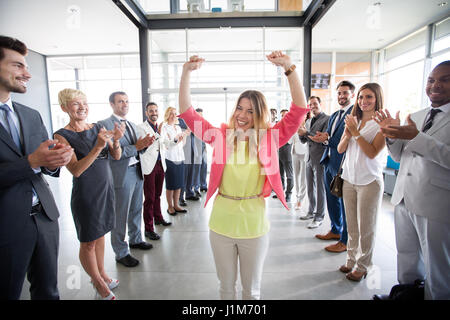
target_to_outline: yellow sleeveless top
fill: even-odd
[[[270,224],[265,212],[265,199],[261,196],[250,199],[235,200],[226,197],[249,197],[261,195],[265,179],[265,175],[256,155],[249,156],[248,147],[248,142],[244,141],[239,141],[235,152],[230,155],[225,165],[219,190],[219,194],[215,198],[209,224],[209,228],[216,233],[233,238],[247,239],[260,237],[268,232],[270,228]]]

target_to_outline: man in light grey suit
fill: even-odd
[[[125,92],[118,91],[111,94],[109,98],[110,104],[113,110],[113,115],[107,119],[97,122],[109,130],[113,129],[116,122],[126,124],[126,131],[120,142],[122,149],[122,155],[120,160],[111,160],[111,167],[113,175],[115,190],[115,200],[116,222],[115,227],[111,232],[111,243],[116,256],[116,261],[127,267],[136,267],[140,262],[130,254],[129,248],[135,249],[148,250],[154,246],[142,240],[141,228],[143,196],[143,175],[140,163],[139,155],[151,144],[152,140],[149,135],[137,139],[137,129],[135,124],[125,119],[129,109],[128,97]],[[125,240],[125,235],[128,224],[128,229],[129,247]]]
[[[397,264],[398,280],[400,284],[412,283],[417,279],[425,280],[425,299],[450,299],[450,138],[450,61],[445,61],[434,68],[427,79],[426,92],[431,102],[431,108],[427,108],[411,114],[407,118],[405,125],[400,126],[399,113],[394,120],[388,112],[384,113],[379,112],[375,119],[380,125],[381,129],[387,140],[387,145],[390,155],[395,161],[400,162],[400,167],[391,201],[395,206],[394,214],[397,251]]]
[[[43,175],[59,176],[59,167],[64,166],[70,161],[73,155],[73,149],[60,143],[56,140],[49,140],[47,132],[40,115],[36,110],[12,101],[11,92],[26,93],[28,80],[31,78],[25,58],[28,50],[23,42],[9,37],[0,36],[0,300],[16,300],[20,298],[24,280],[26,275],[30,283],[30,294],[32,300],[59,299],[57,280],[59,240],[58,210],[49,186]]]
[[[315,96],[311,96],[309,99],[309,105],[311,109],[312,117],[305,122],[305,127],[299,129],[300,135],[300,142],[307,143],[306,166],[306,171],[307,191],[309,203],[308,213],[304,216],[300,217],[301,220],[305,220],[314,219],[306,226],[311,229],[319,227],[322,223],[325,214],[326,194],[323,178],[324,174],[324,167],[320,164],[320,160],[323,154],[325,148],[322,143],[315,142],[308,136],[314,136],[316,132],[324,132],[327,128],[329,116],[322,112],[320,104],[321,102],[319,97]]]

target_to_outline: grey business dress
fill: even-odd
[[[71,200],[71,208],[79,242],[89,242],[98,239],[110,231],[114,228],[115,215],[114,208],[114,189],[112,173],[108,156],[108,147],[105,147],[95,161],[78,177],[73,177],[73,186]],[[55,134],[58,134],[65,138],[71,145],[78,159],[84,158],[92,149],[95,145],[100,127],[96,123],[91,129],[79,132],[63,129],[58,130]]]

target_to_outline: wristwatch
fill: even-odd
[[[296,65],[294,64],[292,64],[289,69],[285,71],[285,75],[288,76],[296,69]]]

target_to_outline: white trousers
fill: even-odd
[[[407,209],[403,201],[396,206],[394,212],[397,253],[397,261],[398,281],[402,284],[412,283],[417,279],[425,280],[425,299],[442,300],[450,300],[450,224],[439,221],[429,219],[426,217],[417,215],[411,212]]]
[[[305,155],[293,154],[292,153],[292,157],[294,172],[294,177],[296,192],[297,202],[303,202],[303,200],[306,194],[306,166]]]
[[[262,274],[264,262],[269,246],[269,239],[268,234],[261,237],[250,239],[235,239],[218,234],[210,229],[210,240],[216,267],[220,288],[220,298],[223,300],[235,300],[237,297],[237,291],[236,284],[237,280],[238,262],[239,260],[239,268],[242,287],[242,300],[259,300]]]

